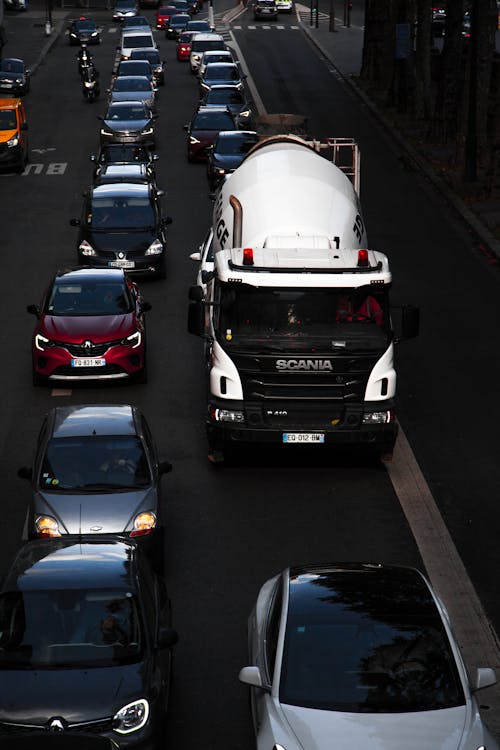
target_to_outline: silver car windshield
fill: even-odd
[[[13,591],[2,594],[0,598],[0,670],[64,667],[87,668],[117,665],[136,662],[141,658],[143,647],[142,627],[136,597],[130,592],[106,590],[63,590]]]
[[[135,436],[104,436],[95,435],[70,438],[54,438],[49,441],[42,464],[39,479],[39,490],[49,492],[105,492],[117,489],[128,490],[147,487],[152,481],[149,464],[141,440]]]

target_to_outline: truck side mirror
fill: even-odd
[[[190,302],[188,310],[188,332],[194,335],[201,337],[204,335],[204,306],[202,302]]]
[[[418,307],[412,305],[408,305],[402,307],[402,337],[405,339],[415,338],[419,333],[420,311]]]

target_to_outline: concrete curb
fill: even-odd
[[[32,74],[35,74],[38,68],[42,63],[44,59],[61,35],[65,26],[65,21],[68,15],[67,13],[64,17],[57,21],[50,35],[42,49],[36,61],[31,67]]]
[[[445,197],[448,202],[468,225],[471,231],[475,234],[481,245],[483,252],[486,247],[495,263],[500,261],[500,243],[488,229],[466,205],[460,197],[455,194],[447,184],[429,165],[425,160],[400,134],[389,121],[376,107],[373,102],[356,83],[351,76],[346,76],[336,65],[331,55],[303,21],[298,20],[301,29],[335,70],[337,75],[348,84],[374,116],[385,128],[391,132],[391,136],[398,144],[401,149],[407,153],[410,159],[441,194]]]

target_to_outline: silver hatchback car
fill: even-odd
[[[487,667],[479,669],[471,686],[443,606],[422,574],[416,569],[375,564],[332,564],[291,568],[263,584],[249,622],[250,665],[240,671],[240,680],[251,686],[251,704],[258,749],[283,748],[287,750],[330,750],[335,747],[356,750],[476,750],[482,746],[490,750],[499,750],[481,719],[474,691],[496,683],[495,672]]]
[[[21,467],[17,475],[32,482],[33,496],[29,505],[25,527],[27,538],[56,538],[68,535],[81,536],[101,534],[123,535],[136,538],[154,556],[162,557],[163,529],[161,515],[160,477],[172,468],[168,461],[160,461],[149,427],[143,415],[136,407],[128,405],[86,405],[55,407],[45,417],[39,435],[33,468]]]

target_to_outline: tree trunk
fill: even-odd
[[[413,106],[414,115],[417,120],[429,120],[431,113],[431,44],[432,39],[431,34],[431,11],[428,0],[417,0],[416,16],[417,20],[415,63],[415,94]]]
[[[440,74],[437,87],[433,119],[433,134],[436,139],[443,143],[454,141],[457,135],[461,94],[464,89],[464,78],[462,29],[464,13],[464,0],[448,0],[446,8],[446,15],[444,44],[441,56]]]
[[[393,8],[394,0],[366,0],[365,11],[365,29],[362,65],[360,77],[386,96],[392,84],[394,68],[394,29]]]

